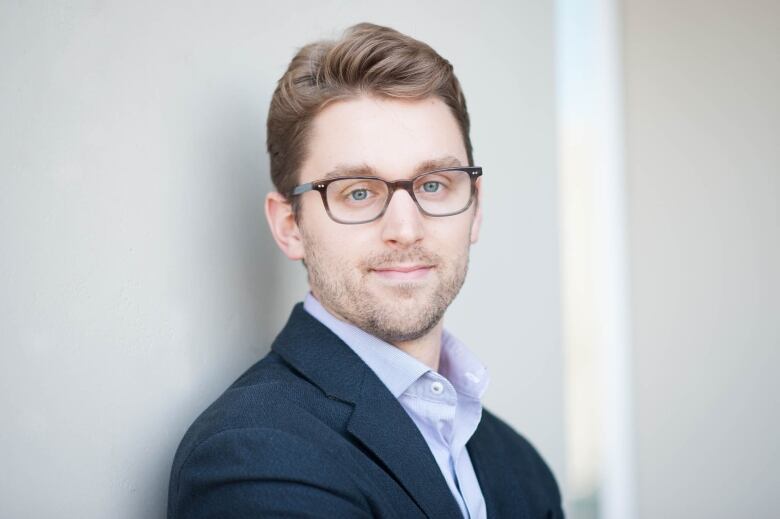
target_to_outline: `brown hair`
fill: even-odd
[[[367,23],[361,23],[348,28],[340,40],[314,42],[300,49],[279,81],[272,98],[267,121],[267,146],[270,157],[271,178],[278,192],[289,198],[297,182],[299,169],[304,161],[307,134],[312,120],[327,103],[364,94],[369,94],[408,99],[419,99],[436,95],[449,106],[460,127],[470,165],[474,165],[469,134],[470,123],[464,96],[451,64],[426,44],[390,28]]]

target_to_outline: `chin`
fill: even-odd
[[[436,290],[436,283],[427,280],[398,281],[388,282],[383,280],[379,280],[375,283],[374,288],[371,292],[377,294],[377,297],[387,300],[388,298],[395,297],[404,300],[422,300],[429,299]]]
[[[437,325],[438,319],[435,320],[416,312],[401,312],[391,315],[386,313],[379,319],[372,322],[366,323],[374,335],[389,343],[405,342],[417,339],[425,335]]]
[[[402,284],[398,284],[387,288],[386,291],[390,291],[392,295],[391,297],[395,296],[396,301],[387,301],[385,302],[396,304],[400,303],[406,305],[421,303],[426,299],[428,295],[422,291],[420,286],[415,284],[404,283]]]
[[[423,330],[406,330],[389,332],[385,337],[381,337],[383,341],[392,344],[401,343],[413,341],[419,339],[427,334],[431,329],[425,329]]]
[[[430,298],[412,298],[400,301],[381,301],[373,315],[380,318],[373,323],[376,328],[382,329],[384,335],[396,341],[404,341],[413,340],[423,336],[437,325],[443,314],[435,310]]]

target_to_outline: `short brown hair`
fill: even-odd
[[[368,94],[408,99],[419,99],[435,95],[449,106],[459,125],[470,165],[474,165],[469,134],[470,123],[464,96],[451,64],[426,44],[390,28],[367,23],[361,23],[348,28],[338,41],[322,41],[309,44],[300,49],[279,81],[271,101],[267,123],[267,146],[270,157],[271,178],[278,192],[289,198],[298,178],[298,172],[304,160],[306,140],[311,121],[328,102]]]

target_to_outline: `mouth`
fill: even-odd
[[[389,280],[406,281],[411,281],[424,279],[435,268],[431,265],[395,265],[371,269],[378,276],[383,279]]]

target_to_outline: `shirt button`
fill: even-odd
[[[442,393],[444,389],[444,388],[443,384],[439,381],[435,381],[431,384],[430,388],[433,393],[437,395],[443,394]]]

